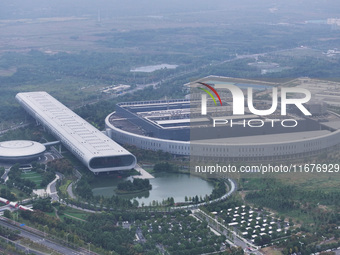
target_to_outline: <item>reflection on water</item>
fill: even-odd
[[[146,206],[154,200],[160,202],[164,199],[166,199],[169,197],[173,197],[176,202],[182,202],[185,200],[185,196],[192,197],[197,195],[203,197],[212,193],[213,188],[212,184],[198,177],[192,176],[188,174],[172,173],[156,173],[154,179],[149,179],[152,186],[152,190],[138,193],[134,194],[129,194],[119,195],[120,197],[128,199],[136,199],[141,205],[142,201]],[[131,177],[123,179],[111,178],[110,177],[110,181],[106,180],[107,181],[97,184],[93,187],[93,195],[101,195],[105,197],[111,197],[112,195],[116,195],[115,190],[119,182],[124,180],[131,179]]]

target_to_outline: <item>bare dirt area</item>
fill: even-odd
[[[267,247],[265,248],[264,248],[260,250],[263,253],[261,254],[268,255],[282,255],[282,251],[281,253],[280,249],[273,247]]]

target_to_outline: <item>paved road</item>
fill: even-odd
[[[72,187],[73,187],[73,183],[70,183],[68,187],[67,188],[68,195],[73,199],[76,199],[76,197],[73,192]]]
[[[133,177],[133,178],[140,179],[153,179],[154,177],[140,166],[137,163],[134,169],[140,173],[142,175],[134,176]]]
[[[5,168],[5,171],[1,178],[6,182],[8,179],[8,174],[10,170],[10,166],[9,168]]]
[[[59,197],[57,193],[56,184],[59,179],[62,179],[62,174],[57,172],[56,174],[56,178],[50,183],[48,185],[46,190],[47,194],[49,194],[52,199],[52,201],[58,201],[59,199]]]
[[[21,227],[14,226],[2,220],[0,220],[0,225],[7,227],[13,230],[18,230],[22,233],[18,234],[23,237],[27,238],[34,242],[39,243],[48,247],[54,250],[63,254],[70,254],[79,255],[83,254],[83,253],[76,251],[72,249],[53,242],[40,236],[36,234],[34,234],[26,230]]]

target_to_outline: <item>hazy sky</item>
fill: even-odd
[[[123,16],[148,15],[157,15],[176,14],[186,12],[192,12],[210,10],[228,10],[231,12],[240,12],[240,15],[246,15],[247,12],[259,12],[268,11],[269,8],[278,8],[277,13],[295,13],[299,12],[301,15],[314,13],[316,18],[319,14],[328,15],[333,17],[340,12],[340,1],[336,0],[240,0],[167,0],[69,0],[0,0],[0,19],[36,18],[40,17],[63,16],[75,16],[96,15],[99,9],[106,17]]]

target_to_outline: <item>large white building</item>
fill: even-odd
[[[193,111],[193,100],[173,100],[118,103],[116,107],[116,111],[107,116],[105,122],[108,135],[118,143],[134,145],[139,148],[151,150],[168,152],[175,155],[188,156],[195,160],[204,161],[211,159],[215,161],[228,162],[247,161],[252,162],[261,161],[284,160],[317,155],[322,152],[333,149],[340,146],[340,118],[337,114],[323,111],[321,115],[306,118],[295,114],[286,118],[298,120],[298,125],[293,128],[286,128],[280,127],[272,128],[266,119],[268,116],[263,117],[254,115],[228,116],[240,124],[242,119],[246,122],[250,117],[254,122],[263,120],[264,126],[260,128],[243,127],[239,124],[233,127],[229,126],[212,127],[212,119],[216,116],[224,116],[224,112],[229,106],[220,106],[214,107],[213,103],[209,105],[209,111],[207,115],[200,115]],[[222,78],[206,77],[210,83],[224,82]],[[239,86],[250,85],[251,81],[242,80]],[[277,115],[269,116],[275,119],[281,118]],[[255,84],[254,86],[263,86],[260,84]],[[262,87],[267,89],[268,84]],[[229,99],[223,102],[231,102]],[[259,102],[259,107],[263,107]]]
[[[122,170],[128,170],[134,168],[136,161],[136,157],[126,150],[72,111],[57,100],[45,92],[29,92],[27,93],[17,93],[16,98],[21,106],[49,131],[72,153],[90,170],[95,173]]]

